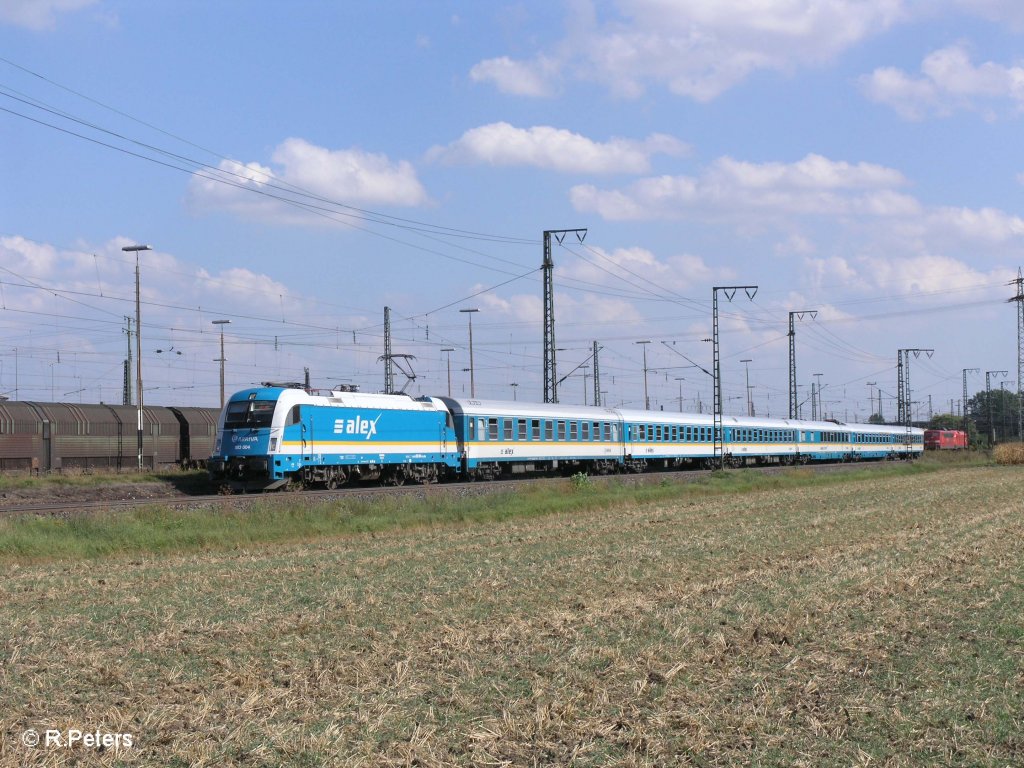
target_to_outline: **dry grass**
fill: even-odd
[[[1003,443],[994,447],[992,454],[994,459],[997,464],[1004,465],[1020,465],[1024,464],[1024,443]]]
[[[15,566],[0,586],[0,708],[3,726],[1,765],[340,766],[1015,765],[1024,761],[1024,665],[1021,470],[974,467],[872,482],[766,491],[484,525],[387,533],[226,553]],[[98,729],[133,733],[137,745],[128,751],[28,750],[17,741],[28,727]]]

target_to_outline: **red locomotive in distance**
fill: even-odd
[[[927,429],[924,434],[924,448],[927,450],[965,450],[968,446],[968,436],[964,431],[960,430],[936,429]]]

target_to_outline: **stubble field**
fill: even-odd
[[[701,496],[482,524],[443,525],[225,551],[5,564],[0,591],[0,765],[337,766],[678,766],[1017,765],[1024,762],[1024,508],[1021,467],[988,467]],[[23,732],[72,729],[132,734],[130,748],[26,747]]]

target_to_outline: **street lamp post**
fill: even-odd
[[[745,364],[745,372],[747,404],[747,413],[748,417],[753,417],[754,415],[751,391],[749,380],[749,362],[752,362],[752,359],[743,359],[739,361]]]
[[[466,313],[468,317],[469,351],[470,357],[470,371],[471,397],[475,398],[475,372],[473,348],[472,318],[472,314],[480,311],[476,308],[459,309],[460,313]]]
[[[451,366],[450,353],[456,350],[453,348],[444,348],[440,351],[443,353],[446,353],[447,363],[447,377],[448,391],[448,395],[450,398],[452,394],[451,389]]]
[[[519,385],[517,382],[513,382],[509,384],[512,389],[514,402],[515,401],[517,400],[517,389]]]
[[[644,394],[645,410],[650,410],[650,404],[648,390],[648,371],[647,364],[646,345],[650,344],[651,340],[643,340],[635,342],[637,344],[642,345],[643,353],[643,366],[644,388]]]
[[[212,324],[219,326],[220,330],[220,356],[217,361],[220,363],[220,406],[223,410],[225,401],[225,364],[226,360],[225,356],[224,339],[224,326],[231,323],[232,320],[222,319],[212,321]]]
[[[815,373],[811,375],[817,378],[817,385],[816,390],[812,387],[812,419],[823,420],[825,419],[824,409],[821,394],[822,387],[821,382],[822,373]],[[816,393],[816,401],[815,398],[815,391]]]
[[[679,384],[679,396],[678,400],[679,404],[679,412],[682,413],[683,411],[683,390],[682,383],[686,379],[683,377],[675,377],[675,379]]]
[[[135,274],[135,296],[136,378],[137,400],[137,467],[140,473],[143,469],[143,408],[144,404],[143,395],[141,343],[141,322],[140,275],[139,252],[152,250],[150,245],[133,245],[121,247],[123,252],[134,252],[136,257]]]

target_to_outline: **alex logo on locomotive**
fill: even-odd
[[[363,435],[367,441],[373,436],[377,434],[377,424],[383,415],[381,412],[376,419],[371,421],[361,416],[357,416],[351,419],[336,419],[334,425],[334,434],[355,435]]]

